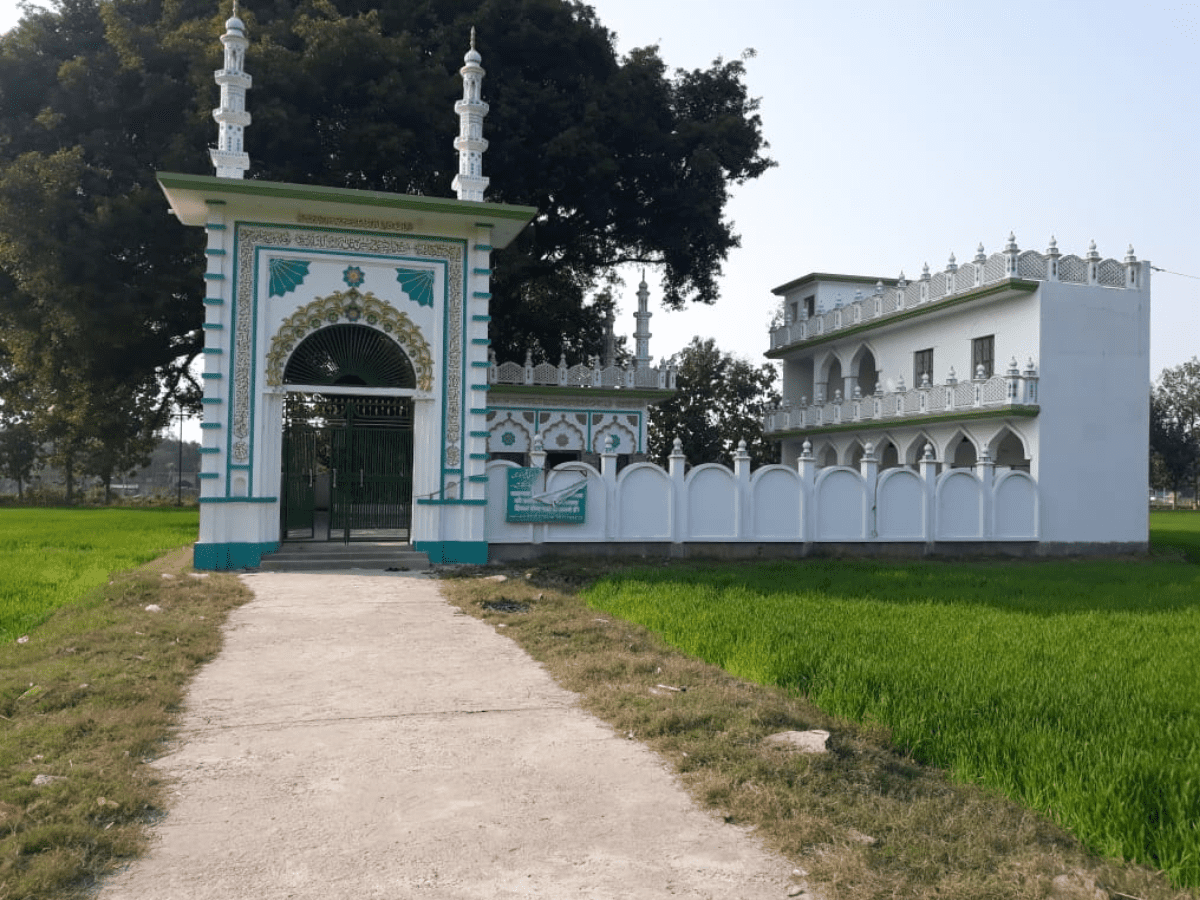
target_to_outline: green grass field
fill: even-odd
[[[196,509],[58,509],[0,508],[0,640],[9,640],[40,624],[56,609],[105,582],[111,572],[128,569],[196,539],[198,516]]]
[[[1052,816],[1098,852],[1162,868],[1179,884],[1200,887],[1200,567],[1166,553],[1147,560],[976,563],[821,561],[734,566],[715,564],[638,570],[601,581],[585,593],[594,607],[648,627],[672,644],[749,680],[794,689],[833,714],[888,727],[895,741],[922,761],[949,769],[956,778],[988,785]],[[1155,548],[1174,548],[1200,559],[1200,514],[1158,512],[1151,518]]]

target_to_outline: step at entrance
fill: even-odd
[[[339,544],[320,542],[290,542],[282,545],[278,552],[262,557],[259,571],[289,572],[313,572],[358,569],[382,571],[390,569],[405,571],[424,571],[430,568],[428,555],[414,550],[410,544],[357,542],[348,544]]]

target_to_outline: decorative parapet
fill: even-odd
[[[597,358],[593,357],[589,364],[567,366],[565,358],[560,359],[558,366],[545,362],[535,366],[528,354],[523,365],[515,362],[497,363],[493,354],[489,371],[489,383],[504,385],[551,386],[566,388],[637,389],[675,390],[677,370],[672,364],[662,367],[636,367],[630,363],[624,366],[602,366]]]
[[[907,282],[902,271],[895,286],[887,288],[878,281],[872,295],[863,297],[859,291],[852,302],[813,316],[790,321],[771,329],[771,351],[779,350],[794,344],[877,320],[884,321],[912,309],[938,303],[1010,279],[1069,283],[1117,289],[1141,290],[1149,276],[1149,263],[1137,260],[1131,245],[1123,262],[1111,258],[1101,259],[1093,240],[1086,256],[1061,255],[1052,236],[1047,253],[1019,249],[1011,233],[1004,251],[987,256],[981,243],[972,262],[958,264],[952,253],[944,271],[932,275],[927,264],[919,281]]]
[[[1021,371],[1014,357],[1005,373],[986,378],[980,372],[974,380],[958,382],[952,372],[944,385],[927,384],[911,390],[905,390],[902,379],[897,391],[886,393],[881,391],[872,396],[843,399],[841,391],[835,391],[832,401],[809,405],[806,397],[797,406],[789,403],[764,413],[764,430],[769,435],[860,423],[866,424],[960,414],[981,410],[1008,408],[1023,415],[1035,415],[1038,411],[1038,372],[1031,359]]]

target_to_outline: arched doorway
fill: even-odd
[[[417,386],[414,369],[406,354],[390,336],[363,325],[337,324],[313,332],[297,346],[285,367],[283,381],[289,388],[284,404],[282,493],[282,535],[285,540],[408,541],[411,524],[413,465],[413,410],[411,397],[376,392],[357,394],[353,388],[412,390]]]

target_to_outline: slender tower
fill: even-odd
[[[637,294],[638,300],[638,310],[635,316],[637,321],[635,333],[636,344],[635,369],[640,370],[646,370],[650,368],[651,358],[649,351],[649,340],[652,335],[648,329],[649,320],[652,315],[648,308],[649,293],[647,284],[644,279],[644,270]]]
[[[481,100],[481,85],[485,71],[480,64],[482,58],[475,48],[475,30],[472,26],[470,49],[464,57],[465,65],[459,70],[463,81],[463,99],[455,103],[455,110],[460,120],[460,133],[453,143],[459,154],[459,171],[451,183],[459,200],[482,201],[490,180],[482,175],[482,156],[489,144],[482,136],[483,120],[489,109],[489,105]]]
[[[210,156],[218,177],[242,179],[250,164],[249,157],[243,148],[243,129],[250,124],[251,117],[245,108],[246,91],[250,88],[253,79],[243,71],[246,49],[249,43],[245,35],[245,26],[238,16],[238,2],[234,0],[232,14],[225,24],[226,31],[220,39],[224,47],[224,67],[214,72],[214,79],[220,87],[220,108],[213,110],[213,117],[219,124],[218,146],[210,150]]]

